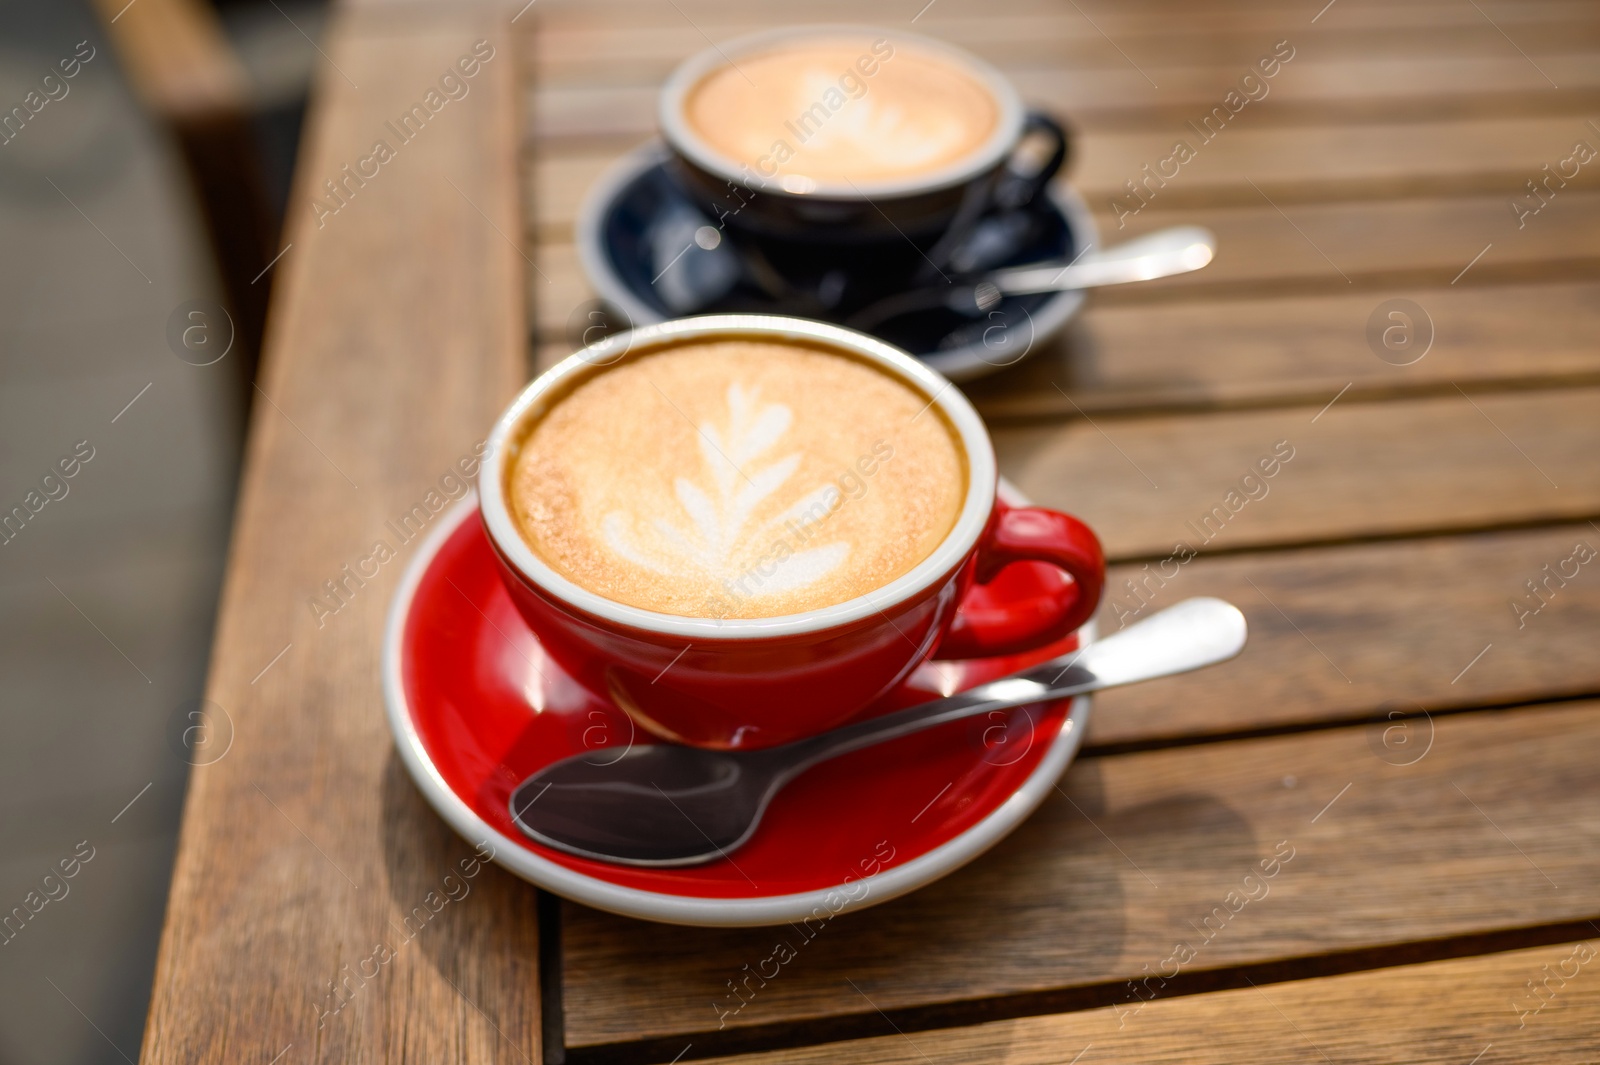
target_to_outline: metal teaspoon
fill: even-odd
[[[1098,252],[1088,252],[1072,263],[1038,264],[994,271],[973,282],[932,286],[901,293],[877,301],[850,316],[845,325],[869,333],[891,319],[940,307],[974,318],[998,306],[1005,296],[1088,288],[1161,278],[1202,269],[1215,255],[1215,236],[1207,229],[1196,226],[1177,226],[1163,229]]]
[[[752,751],[725,751],[666,744],[634,746],[614,761],[597,765],[588,753],[571,756],[531,774],[512,792],[509,805],[514,822],[529,837],[560,850],[590,858],[636,866],[682,866],[702,863],[727,855],[751,838],[773,796],[805,769],[842,754],[983,713],[1038,703],[1197,669],[1234,657],[1244,646],[1247,624],[1238,609],[1221,599],[1190,598],[1069,655],[953,695],[780,746]]]

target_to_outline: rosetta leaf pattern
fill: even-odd
[[[773,455],[793,424],[793,412],[782,403],[762,403],[758,390],[734,382],[725,393],[729,419],[722,427],[708,422],[697,426],[703,477],[676,476],[671,486],[678,513],[646,516],[617,509],[606,514],[601,528],[609,547],[620,556],[655,573],[686,578],[711,578],[742,595],[761,596],[797,589],[821,579],[844,562],[851,548],[844,540],[795,551],[791,531],[803,530],[830,512],[837,499],[837,489],[827,482],[801,494],[778,512],[756,521],[764,504],[779,500],[803,462],[799,450]],[[766,554],[780,541],[790,548],[780,562]]]

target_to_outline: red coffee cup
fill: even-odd
[[[720,315],[667,322],[616,335],[575,354],[528,385],[495,422],[478,481],[482,516],[512,599],[551,658],[583,685],[607,695],[649,732],[664,739],[704,747],[750,749],[773,746],[825,731],[872,711],[875,704],[929,657],[956,659],[1009,654],[1055,642],[1094,614],[1105,578],[1102,548],[1091,530],[1075,517],[1042,508],[1009,506],[996,497],[997,473],[992,444],[977,412],[948,381],[896,347],[840,327],[798,319],[749,315]],[[753,339],[821,346],[869,363],[926,397],[954,427],[967,460],[967,491],[954,525],[940,545],[907,573],[864,596],[801,614],[760,618],[687,617],[656,612],[609,600],[574,583],[542,560],[520,534],[508,501],[508,473],[529,425],[584,380],[624,361],[679,344],[713,339]],[[1018,562],[1048,563],[1068,575],[1055,593],[1006,611],[963,610],[962,601],[975,582],[987,583]]]

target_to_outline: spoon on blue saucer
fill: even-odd
[[[850,316],[843,324],[861,331],[876,332],[893,319],[943,308],[972,319],[993,310],[1007,296],[1074,290],[1154,279],[1195,271],[1207,265],[1215,255],[1215,236],[1207,229],[1196,226],[1177,226],[1163,229],[1098,252],[1086,252],[1070,263],[1033,264],[993,271],[973,281],[940,284],[899,293],[873,303]]]
[[[668,744],[631,746],[619,758],[596,764],[590,753],[571,756],[529,775],[510,795],[511,818],[526,835],[553,848],[584,857],[634,866],[687,866],[726,856],[751,838],[773,797],[805,769],[840,755],[976,715],[1054,700],[1193,670],[1229,659],[1244,647],[1247,623],[1238,609],[1221,599],[1190,598],[1073,653],[954,695],[866,720],[785,745],[753,751],[723,751]]]

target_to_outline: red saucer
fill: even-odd
[[[547,764],[589,749],[600,762],[630,742],[657,742],[601,696],[582,688],[548,659],[504,590],[472,496],[444,516],[410,565],[391,608],[384,657],[386,703],[400,754],[432,806],[468,840],[492,846],[495,859],[519,875],[564,896],[607,910],[655,920],[706,925],[769,924],[804,918],[822,904],[831,912],[883,901],[945,875],[1003,838],[1040,803],[1075,754],[1088,720],[1086,697],[945,726],[835,759],[806,771],[774,799],[757,834],[729,858],[689,868],[639,868],[581,859],[543,846],[522,835],[508,815],[509,792],[525,777]],[[996,678],[1074,649],[1076,636],[1028,655],[921,666],[884,709],[920,702]],[[973,606],[986,609],[1018,608],[1064,579],[1049,566],[1023,563],[977,591]]]

